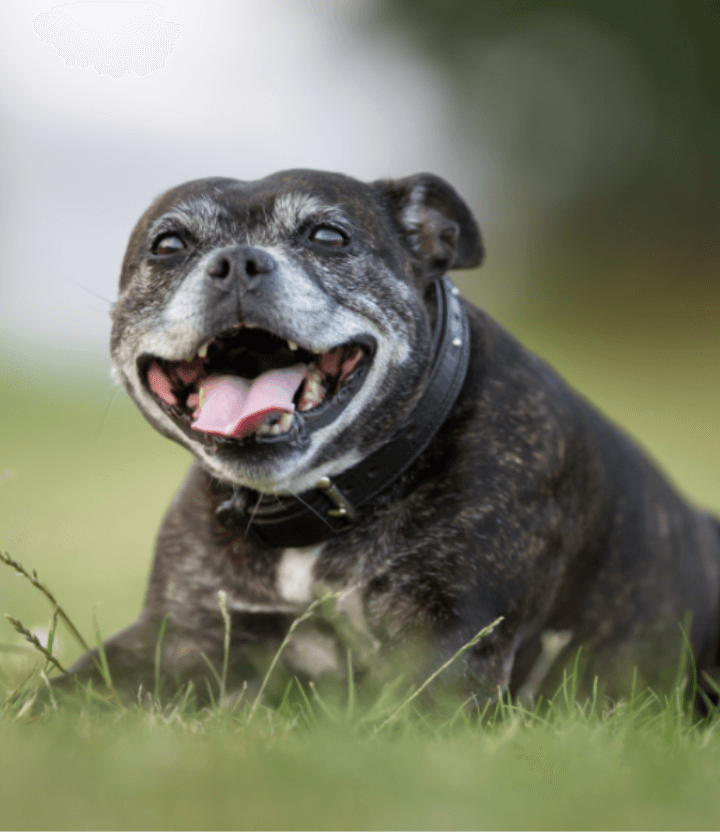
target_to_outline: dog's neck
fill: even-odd
[[[433,349],[431,369],[423,394],[407,420],[388,442],[355,465],[337,476],[323,476],[315,487],[296,497],[285,497],[269,500],[245,488],[236,488],[231,497],[217,506],[216,517],[223,528],[268,548],[302,547],[317,544],[349,530],[363,519],[363,512],[375,498],[397,481],[420,456],[441,428],[457,398],[466,376],[470,353],[470,331],[468,319],[457,290],[448,278],[444,276],[434,282],[436,314],[432,341]]]

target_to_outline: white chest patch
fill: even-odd
[[[314,572],[314,566],[322,548],[322,544],[303,548],[288,548],[283,551],[276,572],[276,586],[280,598],[287,602],[297,604],[309,603],[312,598],[315,579]]]

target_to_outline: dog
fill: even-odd
[[[447,182],[431,174],[365,183],[337,173],[293,169],[249,182],[218,177],[192,181],[165,192],[141,217],[129,240],[112,315],[111,352],[114,376],[156,430],[189,450],[196,459],[161,524],[145,605],[136,622],[103,644],[115,690],[135,694],[140,687],[173,691],[191,681],[201,692],[226,665],[227,688],[257,688],[270,659],[279,652],[284,673],[308,680],[343,671],[349,631],[371,652],[398,652],[395,664],[417,679],[428,675],[499,618],[492,631],[465,650],[445,673],[447,684],[480,701],[518,690],[531,676],[548,630],[572,639],[556,668],[578,659],[589,680],[599,675],[609,692],[626,690],[632,679],[652,686],[669,684],[684,645],[679,625],[685,622],[698,669],[717,665],[720,589],[720,522],[686,503],[637,447],[492,319],[459,295],[446,272],[479,265],[485,253],[479,227],[466,203]],[[98,681],[95,650],[69,669],[74,679]],[[334,604],[333,616],[307,607],[324,597]]]

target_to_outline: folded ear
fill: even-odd
[[[485,255],[480,230],[469,208],[452,187],[440,177],[427,173],[421,173],[401,179],[377,181],[374,185],[383,191],[408,246],[416,260],[420,261],[425,272],[438,275],[448,269],[473,267],[480,264]]]

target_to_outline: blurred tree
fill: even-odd
[[[379,0],[376,21],[418,48],[444,74],[463,140],[476,145],[483,181],[494,180],[492,215],[509,224],[511,248],[528,249],[524,299],[532,301],[534,316],[556,323],[564,310],[567,322],[587,323],[589,312],[596,327],[632,336],[639,324],[654,324],[659,335],[671,324],[677,330],[694,331],[700,313],[713,313],[703,329],[720,332],[720,53],[720,1],[712,0],[656,0],[652,4],[622,0]]]
[[[487,102],[488,73],[477,72],[493,53],[517,45],[517,36],[525,36],[526,52],[543,53],[559,72],[544,75],[541,61],[525,75],[525,87],[532,87],[526,103],[524,144],[516,141],[510,153],[521,168],[537,153],[537,144],[553,139],[554,102],[565,83],[574,83],[585,93],[585,105],[611,123],[615,106],[622,121],[629,118],[621,84],[603,85],[608,73],[625,73],[627,85],[643,88],[635,103],[636,116],[648,123],[632,156],[632,163],[600,184],[589,176],[574,190],[569,205],[574,215],[580,209],[611,203],[621,226],[634,219],[668,215],[673,219],[689,216],[711,235],[720,219],[720,54],[720,2],[716,0],[656,0],[652,4],[616,0],[383,0],[379,10],[384,23],[410,36],[446,73],[469,124],[486,136],[489,121],[502,122],[513,102],[501,97]],[[519,72],[517,65],[523,57],[511,49],[502,70],[506,78]],[[603,55],[593,35],[603,38],[610,50]],[[507,97],[519,94],[511,78]],[[556,140],[567,125],[555,124]],[[554,28],[557,38],[547,39]]]

